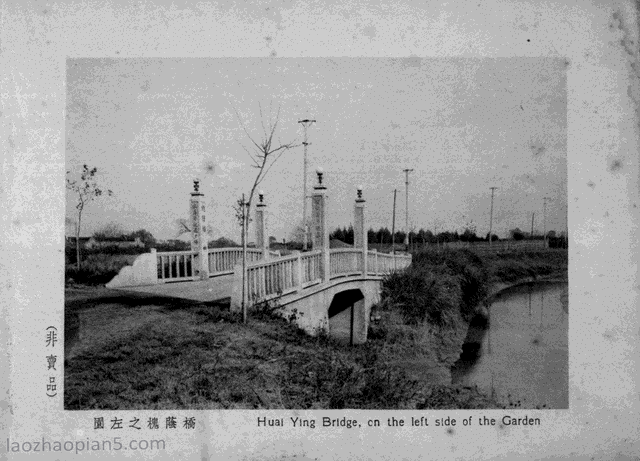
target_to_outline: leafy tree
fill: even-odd
[[[93,237],[97,240],[113,239],[117,238],[124,237],[126,233],[122,225],[118,223],[113,222],[105,225],[100,228],[94,232]]]
[[[377,235],[377,241],[380,243],[391,243],[391,231],[386,227],[382,228],[382,227],[378,230]]]
[[[386,228],[384,228],[380,227],[376,232],[375,230],[375,243],[382,244],[387,243],[391,241],[390,235],[390,231]]]
[[[371,227],[367,232],[367,241],[370,243],[378,243],[376,240],[376,233]]]
[[[499,241],[499,237],[496,234],[492,233],[491,236],[491,241]],[[489,241],[489,233],[487,233],[485,239],[487,241]]]
[[[300,243],[301,244],[303,243],[305,230],[301,220],[293,229],[290,234],[288,238],[290,242]]]
[[[217,239],[210,241],[208,245],[209,248],[221,248],[238,247],[239,245],[235,242],[232,240],[225,237],[221,237]]]
[[[464,242],[473,242],[477,239],[475,232],[468,228],[466,228],[462,234],[460,236],[460,240]]]
[[[406,233],[402,231],[396,231],[395,234],[393,241],[393,243],[403,243],[406,235]]]
[[[78,180],[73,180],[68,176],[72,173],[67,170],[66,188],[77,196],[76,208],[77,212],[76,229],[76,246],[77,268],[79,272],[81,267],[80,236],[83,211],[88,204],[96,198],[101,196],[105,193],[110,196],[114,194],[109,190],[103,191],[99,186],[95,178],[97,171],[96,167],[91,169],[85,164]]]
[[[329,238],[332,240],[341,240],[341,242],[344,238],[344,234],[341,228],[340,229],[339,227],[330,233]]]
[[[424,243],[425,242],[434,243],[436,242],[436,238],[434,234],[431,230],[427,230],[425,231],[421,229],[420,233],[421,232],[423,232],[423,236],[420,240]]]
[[[132,239],[139,238],[141,242],[145,245],[145,248],[152,248],[156,244],[156,240],[152,234],[148,231],[144,229],[140,229],[131,233],[130,236]]]
[[[524,239],[525,236],[524,235],[523,231],[518,228],[514,228],[516,229],[511,229],[509,232],[509,234],[513,240],[519,241]]]
[[[472,220],[466,224],[463,232],[460,236],[460,241],[467,242],[473,242],[478,239],[476,234],[477,228],[476,224]]]
[[[344,242],[350,244],[354,244],[355,237],[354,234],[354,229],[352,225],[350,224],[348,229],[345,229],[344,236]]]

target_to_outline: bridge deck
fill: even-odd
[[[127,291],[132,291],[160,296],[164,296],[185,299],[202,302],[212,302],[230,298],[233,284],[233,274],[215,277],[203,281],[194,281],[167,283],[154,285],[131,287],[115,288]]]

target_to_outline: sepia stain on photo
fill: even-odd
[[[67,59],[66,157],[67,183],[66,203],[64,408],[68,410],[199,409],[568,409],[568,261],[566,67],[564,58],[430,59],[406,58]]]

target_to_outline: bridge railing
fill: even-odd
[[[391,272],[395,270],[400,270],[404,269],[410,265],[412,259],[411,255],[405,255],[381,253],[375,251],[368,251],[367,258],[367,272],[371,275],[383,275]]]
[[[354,274],[362,274],[363,270],[363,252],[359,249],[332,249],[330,252],[330,278],[332,278]]]
[[[157,259],[157,279],[159,283],[194,280],[198,278],[194,271],[197,252],[188,251],[162,252],[156,253]]]
[[[239,309],[244,291],[249,306],[292,293],[300,292],[308,287],[323,282],[323,253],[320,249],[309,252],[301,253],[265,260],[250,262],[246,267],[245,290],[243,290],[243,271],[240,263],[236,264],[232,293],[232,308]],[[363,253],[361,249],[332,249],[329,254],[329,262],[330,278],[347,277],[351,275],[363,276]],[[380,253],[371,250],[367,255],[368,275],[380,276],[390,272],[408,267],[411,263],[411,255],[396,255]]]
[[[215,275],[230,274],[234,272],[234,269],[237,264],[242,262],[242,248],[220,248],[208,250],[209,276]],[[251,263],[262,259],[262,250],[251,248],[247,250],[247,262]]]
[[[322,253],[319,249],[311,252],[303,253],[299,255],[301,268],[301,272],[299,284],[300,284],[302,288],[321,282],[322,278],[321,266],[322,262]]]
[[[299,277],[297,267],[299,260],[298,255],[293,255],[276,259],[256,262],[247,265],[246,271],[247,297],[251,303],[256,303],[275,296],[297,291],[300,285]]]

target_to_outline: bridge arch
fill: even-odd
[[[351,345],[366,342],[367,313],[365,301],[365,296],[360,289],[351,288],[336,293],[331,301],[328,311],[329,335],[342,343],[347,343]]]

